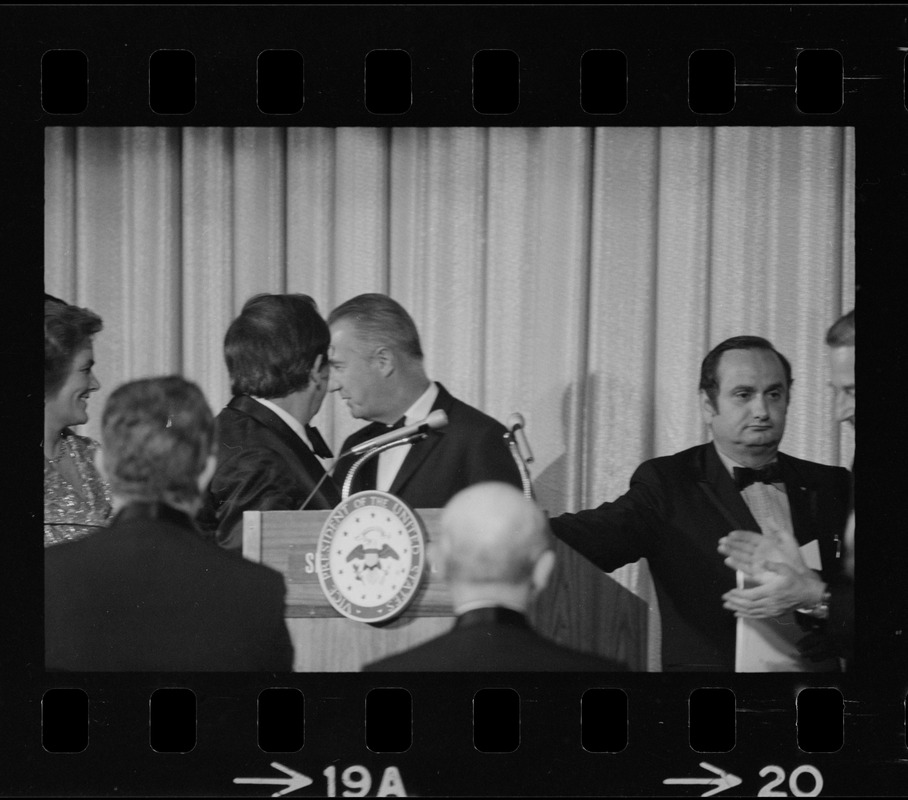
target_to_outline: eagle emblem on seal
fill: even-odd
[[[341,614],[353,620],[372,623],[387,621],[401,613],[413,599],[420,585],[425,565],[425,536],[421,521],[411,509],[397,497],[381,491],[364,491],[351,496],[337,506],[328,517],[319,536],[316,553],[316,569],[322,590],[329,603]]]

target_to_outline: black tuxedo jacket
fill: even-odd
[[[218,416],[219,449],[217,468],[205,495],[203,508],[198,516],[199,527],[226,549],[241,551],[242,546],[242,515],[246,510],[298,510],[324,474],[324,469],[314,454],[277,414],[248,396],[236,396]],[[340,493],[329,475],[309,502],[307,509],[332,509],[340,500]]]
[[[284,620],[285,585],[282,575],[269,568],[234,556],[202,538],[187,515],[163,504],[135,503],[119,512],[108,529],[77,541],[45,549],[45,656],[47,670],[104,671],[291,671],[294,652]]]
[[[447,414],[449,422],[445,427],[429,431],[427,438],[413,444],[390,488],[390,493],[400,498],[412,508],[441,508],[459,491],[471,485],[486,481],[503,481],[522,489],[520,474],[504,439],[506,429],[500,422],[453,397],[439,384],[439,392],[431,410],[441,409]],[[378,459],[373,457],[362,465],[354,477],[351,493],[375,488]],[[342,451],[388,431],[387,425],[373,422],[353,434],[344,443]],[[339,461],[334,473],[337,486],[342,486],[347,473],[358,457],[348,456]]]
[[[804,656],[816,660],[822,660],[833,656],[843,659],[847,670],[854,659],[854,625],[855,603],[853,578],[843,572],[838,575],[832,575],[827,582],[827,588],[831,595],[828,619],[822,622],[815,623],[815,629],[797,645]],[[854,466],[852,465],[849,500],[849,514],[854,512]]]
[[[606,572],[646,557],[655,584],[662,618],[662,662],[665,671],[696,670],[734,671],[736,618],[722,607],[721,595],[735,587],[735,574],[717,551],[718,539],[735,529],[760,530],[712,443],[644,462],[632,475],[629,491],[614,501],[576,514],[566,514],[550,520],[554,534]],[[789,501],[795,536],[801,545],[818,539],[824,579],[829,580],[840,572],[839,550],[849,505],[849,474],[846,469],[809,462],[778,453],[778,459]]]
[[[462,671],[479,672],[573,671],[592,672],[625,671],[626,665],[602,657],[569,649],[539,635],[531,628],[524,615],[516,611],[499,606],[473,610],[459,616],[452,630],[410,650],[366,665],[363,671],[376,672]]]
[[[844,660],[847,669],[854,657],[854,587],[852,579],[846,573],[830,579],[827,586],[830,595],[828,619],[814,623],[815,629],[798,642],[798,650],[807,658],[818,661],[836,657]]]

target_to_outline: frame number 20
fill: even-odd
[[[815,797],[819,795],[823,787],[823,779],[821,773],[811,765],[802,765],[793,770],[788,777],[788,786],[792,795],[796,797]],[[781,767],[774,765],[769,765],[760,770],[759,775],[763,777],[772,776],[770,781],[760,789],[757,796],[768,797],[787,797],[789,793],[776,789],[785,782],[786,773]],[[808,784],[806,788],[802,788],[802,784]],[[807,776],[802,780],[802,776]]]

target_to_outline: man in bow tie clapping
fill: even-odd
[[[724,597],[725,607],[741,618],[756,620],[771,618],[790,607],[797,608],[801,625],[812,631],[797,644],[802,653],[810,659],[821,660],[837,655],[845,666],[853,658],[854,612],[853,591],[854,517],[853,500],[849,503],[850,511],[846,528],[835,532],[837,561],[841,561],[841,568],[821,571],[806,563],[799,548],[792,546],[791,537],[783,530],[762,531],[736,530],[720,540],[719,552],[726,556],[727,566],[748,577],[750,586],[735,588]],[[854,309],[835,322],[826,334],[830,371],[830,384],[835,394],[835,421],[855,427],[855,334]]]
[[[717,549],[719,540],[735,530],[759,531],[822,576],[839,568],[836,533],[844,530],[849,501],[849,475],[846,469],[806,461],[780,453],[792,383],[792,369],[787,359],[764,338],[743,335],[721,342],[702,361],[699,389],[701,414],[712,433],[712,442],[643,463],[632,476],[629,491],[611,503],[550,520],[555,535],[607,572],[646,557],[657,591],[662,622],[662,659],[664,671],[825,671],[839,668],[835,659],[817,663],[803,657],[795,645],[803,633],[793,615],[802,602],[822,603],[822,596],[805,598],[786,596],[782,580],[766,581],[763,588],[767,617],[759,620],[737,617],[727,606],[727,599],[736,587],[745,588],[753,576],[729,569]]]

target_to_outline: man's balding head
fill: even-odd
[[[448,584],[500,584],[516,586],[531,583],[536,565],[540,558],[552,546],[546,519],[538,506],[509,484],[488,482],[471,486],[461,491],[447,503],[440,520],[440,534],[437,545]]]

